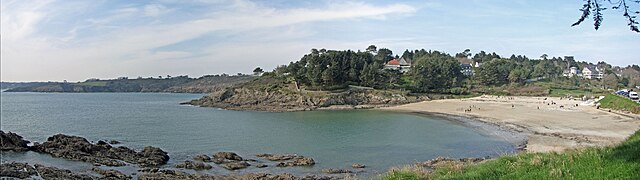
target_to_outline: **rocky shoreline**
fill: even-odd
[[[252,167],[262,169],[271,167],[276,168],[299,167],[310,167],[316,164],[314,158],[293,154],[271,154],[263,153],[254,155],[261,160],[244,158],[233,152],[218,152],[211,155],[201,154],[193,156],[191,160],[186,160],[173,166],[166,166],[169,157],[168,153],[159,148],[149,146],[139,151],[123,146],[115,147],[104,141],[99,141],[95,144],[82,137],[59,134],[49,137],[46,142],[41,143],[35,142],[32,146],[18,134],[0,131],[2,146],[2,151],[12,151],[18,153],[29,151],[51,155],[53,157],[86,162],[94,164],[90,172],[78,172],[58,167],[53,167],[40,164],[30,164],[23,162],[9,162],[3,161],[0,167],[0,177],[55,179],[255,179],[300,180],[319,180],[342,179],[358,173],[366,171],[366,165],[357,163],[352,164],[350,168],[330,168],[319,170],[319,173],[329,175],[295,175],[287,173],[274,174],[262,172],[252,172],[241,174],[210,174],[196,172],[214,168],[222,168],[232,172],[238,170]],[[457,160],[439,157],[439,158],[416,164],[421,167],[433,169],[440,161],[453,162],[474,163],[484,161],[486,158],[468,158]],[[112,167],[128,166],[137,168],[136,172],[126,174]],[[195,170],[196,173],[188,173],[189,170]],[[109,141],[114,143],[118,141]]]
[[[366,89],[349,89],[339,92],[317,91],[295,90],[288,89],[284,90],[260,90],[244,87],[237,87],[216,91],[202,98],[182,103],[195,106],[220,108],[230,110],[280,112],[305,111],[327,109],[367,109],[392,106],[429,100],[428,96],[413,96],[401,91],[393,91]]]
[[[29,141],[23,140],[20,135],[13,133],[0,131],[1,151],[12,151],[17,153],[29,151],[51,155],[52,157],[93,163],[92,173],[82,172],[74,172],[70,170],[38,164],[31,165],[23,162],[2,162],[0,170],[0,177],[27,178],[38,177],[44,179],[176,179],[290,179],[294,180],[301,179],[335,179],[340,178],[335,176],[312,175],[298,176],[286,173],[279,174],[261,173],[254,173],[222,175],[215,175],[198,173],[191,174],[181,170],[202,170],[214,168],[222,168],[232,171],[251,167],[264,168],[272,166],[279,168],[312,166],[316,163],[313,158],[294,154],[258,154],[254,155],[271,163],[266,163],[262,160],[246,159],[233,152],[218,152],[212,155],[201,154],[194,156],[191,160],[187,160],[172,167],[165,166],[169,158],[168,153],[159,148],[148,146],[139,151],[123,146],[115,147],[104,141],[99,141],[95,144],[82,137],[59,134],[49,137],[45,143],[35,143],[29,147]],[[126,174],[111,168],[122,166],[138,167],[137,173]],[[118,141],[110,141],[115,143]]]

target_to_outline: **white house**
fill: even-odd
[[[604,77],[604,73],[597,68],[598,67],[594,67],[586,66],[582,71],[583,77],[586,79],[601,79]]]
[[[583,76],[582,72],[576,67],[571,67],[567,70],[564,70],[563,72],[563,76],[568,77],[578,76],[579,77]]]

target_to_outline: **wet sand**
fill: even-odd
[[[623,141],[640,128],[640,115],[634,114],[626,114],[597,109],[592,104],[579,100],[573,100],[565,98],[547,97],[482,96],[465,99],[434,100],[391,107],[380,108],[384,110],[426,114],[440,114],[465,117],[494,125],[524,134],[527,138],[525,151],[534,152],[562,151],[568,149],[576,149],[584,147],[603,146],[613,145]],[[506,138],[510,138],[508,133],[498,133]]]

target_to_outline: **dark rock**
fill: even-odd
[[[214,162],[216,164],[223,164],[232,162],[236,162],[235,161],[229,160],[222,158],[215,158],[215,156],[212,160],[212,162]]]
[[[198,170],[211,169],[212,167],[211,165],[201,162],[195,162],[187,160],[187,161],[184,162],[176,165],[175,167],[178,168],[182,168]]]
[[[165,164],[169,159],[168,153],[164,151],[159,148],[155,147],[147,146],[142,151],[138,153],[139,158],[138,163],[142,166],[157,166]]]
[[[218,153],[214,154],[214,158],[218,158],[230,160],[237,161],[241,161],[244,159],[235,153],[233,152],[216,152]]]
[[[268,167],[268,165],[260,163],[255,165],[257,168],[263,168]]]
[[[141,173],[138,177],[139,180],[164,180],[166,179],[171,180],[186,179],[195,180],[193,179],[204,180],[212,180],[217,179],[213,176],[212,176],[201,174],[196,174],[194,175],[179,171],[171,170],[157,170],[156,168],[156,171],[145,172]]]
[[[306,157],[295,154],[267,154],[261,153],[263,154],[256,154],[257,157],[265,158],[265,159],[273,161],[283,161],[285,162],[280,162],[275,166],[280,167],[303,166],[311,166],[315,164],[315,161],[311,158]]]
[[[25,163],[11,162],[13,163],[10,163],[0,164],[0,177],[12,177],[24,179],[37,174],[36,169],[32,166]]]
[[[256,173],[250,173],[242,175],[217,175],[195,174],[190,174],[183,172],[171,170],[159,170],[155,172],[145,172],[138,176],[138,179],[143,180],[175,179],[205,180],[333,180],[338,178],[327,176],[322,176],[312,175],[301,177],[297,177],[291,174],[286,173],[280,174]]]
[[[462,158],[458,160],[461,162],[468,163],[476,163],[486,160],[483,158]]]
[[[126,164],[123,161],[131,163],[136,163],[142,166],[157,166],[165,164],[169,159],[167,153],[158,148],[149,146],[144,148],[140,153],[127,147],[113,147],[103,141],[100,141],[96,144],[92,144],[84,138],[76,136],[71,136],[60,134],[48,138],[47,141],[41,144],[36,144],[32,147],[35,151],[49,154],[53,156],[67,159],[85,161],[85,162],[96,163],[109,166],[122,166]]]
[[[332,174],[336,174],[349,173],[353,173],[352,171],[345,169],[335,169],[329,168],[331,169],[323,169],[322,171],[323,173]]]
[[[71,172],[70,170],[56,168],[54,167],[47,167],[42,165],[36,164],[35,167],[40,176],[44,179],[72,179],[79,180],[77,179],[85,180],[89,180],[96,179],[98,178],[88,175]]]
[[[198,155],[197,155],[193,157],[194,160],[206,162],[210,162],[212,161],[210,157],[206,155],[202,154]]]
[[[225,169],[232,170],[242,169],[247,167],[251,165],[250,164],[244,161],[239,161],[237,162],[232,162],[224,164],[223,166]]]
[[[281,162],[275,165],[278,167],[283,167],[302,166],[311,166],[315,164],[315,162],[312,158],[304,157],[298,157],[300,158],[295,158],[289,161]]]
[[[93,167],[92,170],[99,174],[100,174],[103,176],[99,179],[117,180],[127,180],[132,179],[132,177],[124,174],[125,173],[119,172],[120,171],[109,169],[111,170],[105,170],[98,168]]]
[[[29,141],[23,140],[23,137],[14,133],[10,132],[6,133],[0,130],[0,150],[3,151],[24,151],[28,150],[28,146],[26,145],[30,142]]]
[[[295,158],[299,158],[303,157],[296,154],[267,154],[263,153],[261,154],[256,154],[257,158],[258,157],[264,158],[271,161],[281,161],[290,160]]]
[[[116,140],[111,140],[110,139],[109,144],[120,144],[120,142]]]
[[[356,163],[352,164],[352,168],[363,168],[367,167],[363,164]]]
[[[434,168],[439,164],[445,162],[456,162],[456,160],[451,159],[443,157],[437,157],[437,158],[420,163],[417,164],[420,166],[425,167]]]

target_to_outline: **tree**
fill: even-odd
[[[377,51],[377,47],[375,45],[371,45],[367,47],[366,51],[372,53],[376,53]]]
[[[253,71],[254,75],[258,75],[263,73],[264,72],[262,68],[258,67],[256,67]]]
[[[410,76],[414,83],[415,90],[422,92],[427,92],[439,89],[445,89],[453,87],[457,85],[457,83],[461,82],[462,76],[459,63],[456,59],[449,55],[435,51],[433,53],[417,58],[415,63],[410,72]]]
[[[543,54],[539,57],[542,58],[540,59],[547,60],[548,56],[547,54]]]
[[[606,88],[611,88],[613,89],[617,87],[619,82],[617,75],[613,74],[607,74],[603,79],[603,84],[605,87]]]
[[[595,31],[599,29],[603,20],[602,12],[608,9],[602,0],[583,0],[586,2],[581,9],[582,13],[581,17],[571,26],[576,26],[582,23],[586,19],[593,13],[594,27]],[[627,1],[628,0],[622,0],[616,1],[608,0],[606,1],[610,3],[611,9],[622,9],[623,15],[628,21],[628,25],[631,31],[638,33],[640,33],[640,31],[637,26],[638,22],[637,20],[637,16],[640,12],[636,9],[635,11],[631,8]],[[640,1],[636,0],[630,0],[631,3],[635,3],[640,4]]]
[[[484,64],[478,68],[477,67],[475,72],[474,77],[479,84],[484,85],[502,85],[508,83],[508,77],[511,71],[516,64],[513,63],[508,60],[504,59],[496,59],[489,61]]]
[[[513,69],[515,70],[511,70],[508,76],[509,82],[514,83],[518,83],[525,79],[521,79],[523,74],[523,70],[519,69]]]
[[[380,48],[377,53],[374,57],[375,62],[380,63],[378,64],[383,64],[394,58],[393,56],[393,52],[391,50],[384,48]]]

